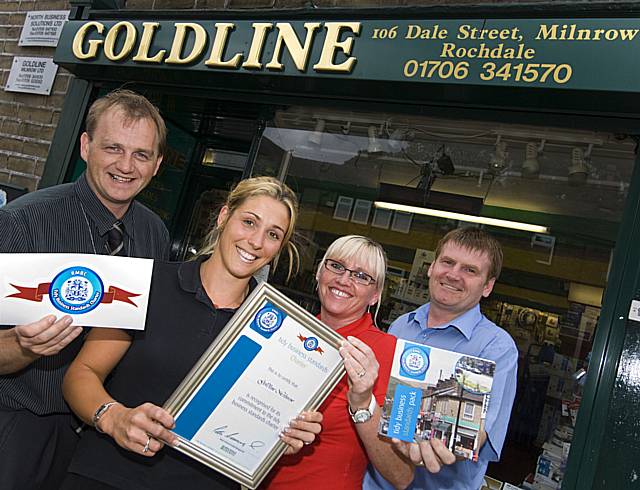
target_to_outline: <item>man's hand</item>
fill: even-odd
[[[450,465],[456,462],[456,456],[450,451],[447,448],[441,440],[433,439],[416,443],[408,443],[397,439],[393,439],[393,444],[397,450],[416,466],[424,466],[429,472],[434,473],[439,472],[443,465]]]
[[[55,315],[49,315],[39,320],[29,324],[17,326],[14,329],[17,340],[20,346],[26,354],[36,358],[42,356],[49,356],[57,354],[79,336],[82,331],[82,327],[72,325],[72,318],[66,315],[56,321]]]

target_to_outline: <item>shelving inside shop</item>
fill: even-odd
[[[510,424],[510,432],[513,439],[527,442],[540,451],[536,459],[529,460],[530,466],[518,488],[538,490],[555,490],[561,487],[578,409],[581,401],[581,392],[593,339],[600,312],[600,307],[570,301],[567,310],[561,314],[499,301],[489,301],[483,310],[485,314],[508,331],[516,341],[520,354],[518,387]],[[494,476],[503,476],[494,474],[490,465],[488,473]]]

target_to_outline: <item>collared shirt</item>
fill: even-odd
[[[75,183],[63,184],[24,195],[0,209],[0,253],[73,253],[106,254],[106,236],[116,219],[90,188],[84,173]],[[0,410],[25,409],[39,415],[70,412],[62,396],[61,385],[64,373],[80,348],[81,340],[77,339],[56,355],[41,357],[20,372],[8,375],[0,375]],[[168,258],[169,244],[168,231],[158,216],[143,205],[134,201],[121,220],[125,227],[124,243],[126,254],[130,256],[164,259]]]
[[[480,451],[478,461],[460,461],[448,466],[443,466],[439,473],[432,474],[423,468],[416,468],[416,476],[410,488],[415,489],[446,490],[476,490],[480,487],[489,462],[498,460],[503,446],[516,389],[518,352],[515,343],[508,333],[489,320],[482,314],[478,305],[464,313],[448,324],[427,328],[427,321],[430,304],[426,304],[411,312],[400,317],[391,325],[389,332],[396,337],[425,344],[433,347],[445,349],[494,361],[496,365],[491,394],[485,424],[487,440]],[[363,486],[363,490],[384,489],[394,488],[369,466]]]
[[[117,219],[113,215],[101,202],[90,187],[85,173],[74,183],[63,184],[24,195],[0,209],[0,253],[83,253],[106,254],[107,233]],[[169,250],[169,235],[165,226],[158,216],[140,203],[133,201],[121,220],[124,224],[125,232],[124,243],[126,255],[134,257],[144,257],[167,259]]]

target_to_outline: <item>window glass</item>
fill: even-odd
[[[315,292],[315,270],[328,245],[340,235],[363,234],[383,244],[389,259],[385,288],[376,323],[384,330],[399,316],[429,301],[427,270],[434,259],[437,242],[446,232],[460,226],[482,226],[500,240],[505,254],[503,271],[490,297],[480,303],[483,313],[510,333],[519,348],[518,389],[501,463],[490,466],[488,475],[518,485],[535,470],[545,442],[553,441],[559,448],[570,442],[581,395],[582,370],[587,368],[610,264],[635,159],[636,143],[631,137],[606,132],[405,115],[294,107],[278,112],[264,132],[252,175],[271,175],[284,180],[297,192],[301,205],[297,241],[303,254],[300,274],[285,283],[287,266],[280,267],[270,281],[313,313],[320,308]],[[463,406],[464,417],[473,417],[473,405]]]
[[[471,403],[466,403],[465,401],[464,408],[464,418],[471,420],[475,419],[474,418],[474,411],[475,405]]]

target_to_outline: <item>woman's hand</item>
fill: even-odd
[[[151,458],[166,444],[174,445],[177,441],[177,437],[169,431],[175,427],[174,419],[166,410],[150,403],[145,403],[135,408],[128,408],[118,403],[110,408],[99,421],[99,429],[110,435],[122,447],[128,450]]]
[[[290,455],[297,453],[306,445],[311,444],[322,429],[321,423],[324,418],[320,412],[303,412],[290,422],[289,426],[284,429],[280,436],[281,440],[288,445],[285,454]]]
[[[358,338],[350,336],[347,341],[343,342],[339,352],[343,358],[348,377],[348,383],[349,387],[348,396],[349,405],[354,409],[363,408],[368,406],[371,400],[373,389],[378,377],[379,368],[379,364],[372,349]]]

